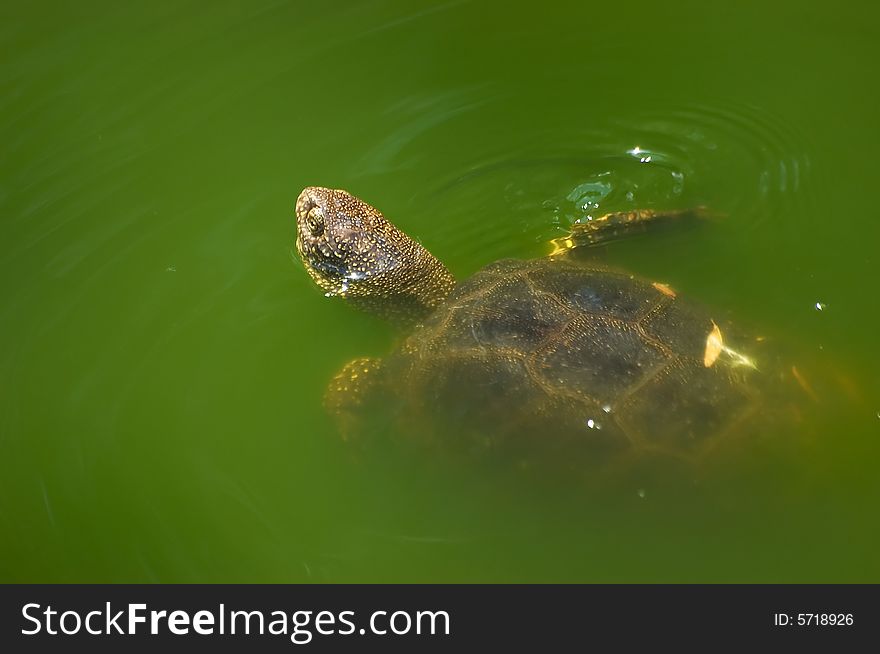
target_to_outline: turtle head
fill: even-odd
[[[420,319],[446,298],[454,285],[454,280],[444,265],[420,245],[392,224],[375,208],[345,191],[318,187],[306,187],[299,196],[295,208],[297,225],[296,248],[310,276],[327,296],[339,296],[366,310],[406,322]]]
[[[408,237],[397,232],[378,211],[345,191],[316,187],[306,187],[296,201],[297,235],[297,250],[312,278],[329,296],[366,293],[374,280],[391,275],[406,263],[399,243]]]

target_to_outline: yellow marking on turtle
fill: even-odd
[[[732,365],[737,366],[741,365],[757,370],[757,366],[751,358],[734,350],[723,343],[723,337],[719,326],[712,320],[712,329],[707,337],[703,361],[703,365],[707,368],[711,367],[715,364],[722,353],[728,356],[732,361]]]
[[[575,248],[576,244],[570,235],[550,240],[551,250],[547,257],[553,257],[568,252]]]
[[[703,360],[704,367],[711,367],[717,360],[724,348],[722,335],[720,329],[716,323],[712,321],[712,329],[707,337]]]
[[[676,297],[675,291],[668,285],[664,283],[657,282],[653,282],[652,286],[661,293],[667,296],[672,298]]]

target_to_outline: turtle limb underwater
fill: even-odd
[[[548,256],[562,255],[578,247],[593,247],[607,244],[613,241],[630,237],[663,227],[679,226],[684,223],[716,217],[704,207],[696,207],[692,209],[680,210],[667,210],[645,209],[609,213],[595,218],[588,216],[575,222],[567,235],[550,241],[552,248]]]

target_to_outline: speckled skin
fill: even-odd
[[[309,187],[297,200],[297,247],[312,278],[327,292],[397,319],[408,314],[417,323],[400,345],[384,360],[356,359],[332,381],[326,403],[340,421],[344,435],[353,439],[363,428],[362,417],[393,405],[399,429],[414,438],[473,452],[493,452],[525,460],[537,453],[574,462],[633,452],[657,452],[684,459],[698,459],[728,438],[729,432],[758,407],[760,373],[732,350],[707,364],[706,345],[717,326],[710,314],[681,300],[670,288],[558,251],[547,258],[528,261],[506,260],[493,263],[456,286],[450,272],[425,249],[388,222],[377,210],[343,191]],[[614,218],[596,224],[612,224],[616,236],[620,227],[634,221]],[[639,211],[640,221],[663,215]]]
[[[359,308],[373,312],[401,323],[415,322],[429,314],[444,300],[455,285],[455,280],[447,268],[424,248],[401,232],[376,209],[345,191],[316,187],[306,187],[296,201],[297,232],[296,247],[308,273],[328,296],[340,296]]]

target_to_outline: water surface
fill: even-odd
[[[875,63],[880,57],[877,9],[834,3],[619,3],[409,2],[9,3],[0,11],[0,298],[0,580],[14,581],[879,581],[880,352],[878,348],[876,162],[880,141]],[[326,382],[349,358],[386,352],[395,335],[390,327],[321,296],[293,258],[293,200],[310,183],[346,188],[379,207],[462,276],[501,256],[537,256],[573,221],[590,212],[644,206],[710,206],[725,217],[709,226],[614,244],[607,255],[617,264],[664,282],[781,344],[804,369],[837,370],[853,390],[846,401],[828,397],[811,413],[810,444],[787,465],[708,494],[639,486],[594,497],[559,492],[469,470],[416,466],[405,456],[363,461],[349,455],[320,404]]]

